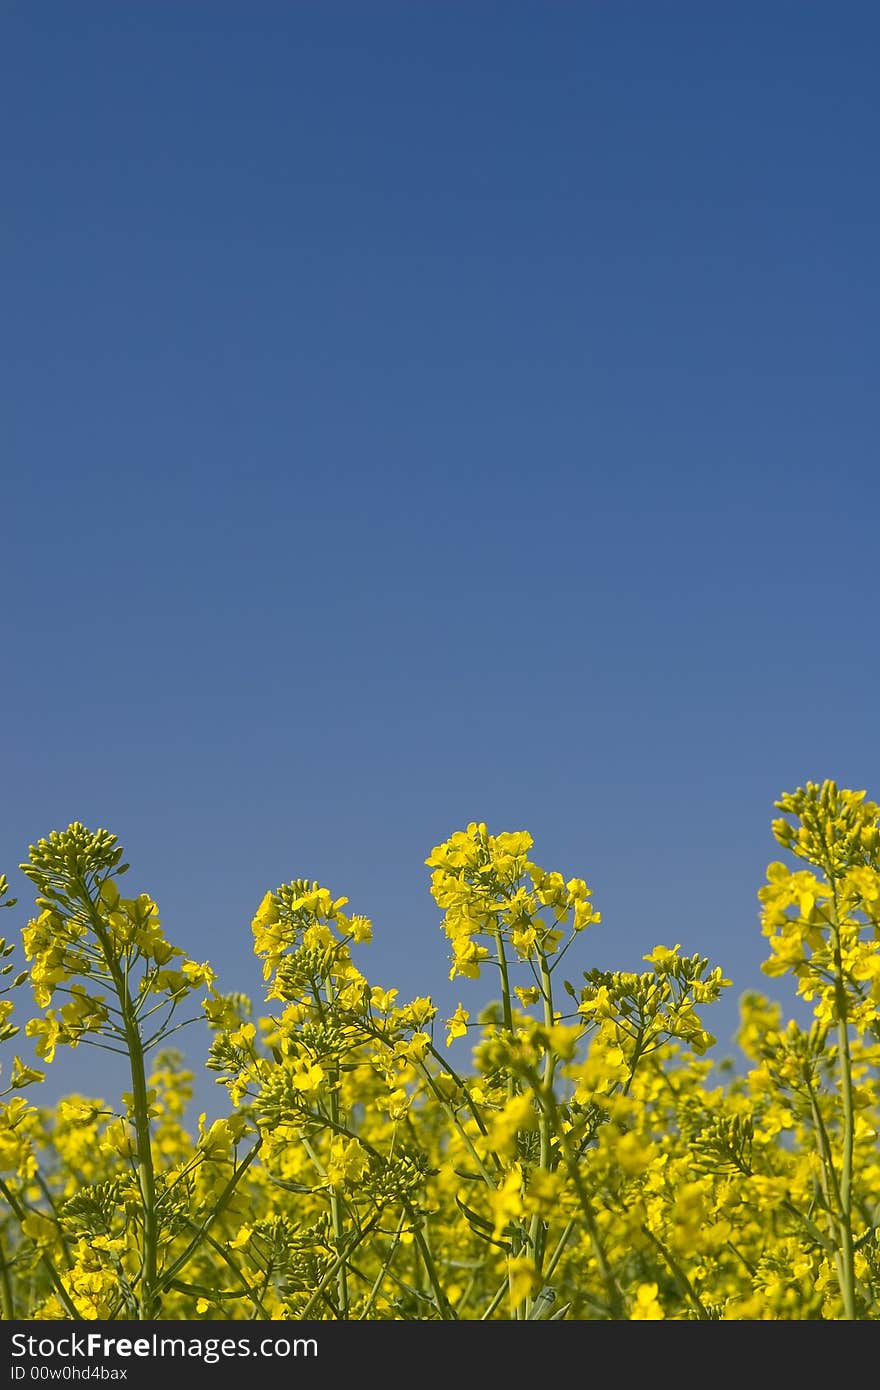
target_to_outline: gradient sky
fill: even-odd
[[[533,833],[537,862],[588,879],[604,918],[568,966],[635,969],[658,941],[708,955],[735,983],[705,1019],[729,1055],[742,991],[786,992],[765,977],[756,892],[778,850],[768,828],[780,793],[828,776],[880,799],[878,569],[880,9],[867,3],[345,3],[84,3],[4,4],[0,88],[3,129],[2,346],[2,782],[0,862],[19,894],[18,927],[33,896],[17,867],[33,840],[76,819],[117,833],[132,864],[127,888],[155,896],[169,937],[217,969],[222,987],[260,994],[249,923],[263,892],[295,877],[316,878],[374,920],[375,942],[360,962],[374,983],[476,1009],[495,986],[448,979],[447,947],[423,862],[433,846],[472,819]],[[48,1088],[103,1094],[115,1084],[99,1053],[82,1048],[56,1062]],[[184,1045],[198,1068],[205,1050],[196,1030]]]

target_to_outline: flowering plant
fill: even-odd
[[[265,894],[251,925],[267,988],[259,1011],[245,995],[220,990],[213,970],[167,940],[151,897],[122,894],[123,852],[112,833],[75,824],[36,843],[21,869],[37,888],[36,911],[21,933],[26,968],[15,971],[15,944],[0,939],[0,1043],[16,1037],[14,1002],[29,983],[36,1010],[23,1024],[41,1065],[50,1065],[59,1047],[95,1046],[124,1056],[131,1086],[114,1102],[78,1093],[47,1108],[32,1100],[44,1073],[13,1054],[0,1095],[0,1292],[4,1318],[84,1319],[873,1319],[880,1316],[880,1085],[880,810],[864,796],[824,781],[782,796],[772,831],[794,863],[772,862],[759,895],[769,978],[790,975],[813,1014],[808,1028],[783,1019],[781,1006],[752,991],[742,998],[739,1042],[747,1067],[716,1066],[706,1016],[731,981],[704,956],[658,944],[638,972],[574,968],[575,956],[602,921],[586,881],[538,866],[526,831],[492,833],[474,821],[433,849],[426,862],[450,951],[450,977],[471,991],[488,977],[496,984],[488,1001],[463,1000],[445,1021],[429,997],[400,1002],[397,990],[369,982],[354,957],[372,938],[373,924],[320,884],[299,878]],[[193,1079],[171,1037],[199,1015],[212,1033],[207,1065],[228,1095],[228,1114],[191,1132],[186,1120]],[[451,1063],[457,1038],[472,1041],[469,1069]],[[0,905],[14,906],[1,877]]]

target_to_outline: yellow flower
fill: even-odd
[[[455,1039],[466,1035],[469,1017],[469,1012],[459,1003],[454,1013],[447,1021],[446,1047],[449,1047]]]
[[[326,1080],[326,1073],[320,1065],[314,1063],[297,1070],[293,1075],[292,1082],[295,1088],[308,1096],[317,1096]]]
[[[630,1320],[661,1320],[665,1318],[664,1312],[658,1300],[658,1285],[654,1283],[642,1283],[637,1287],[635,1301],[630,1316]]]
[[[537,1269],[533,1260],[525,1256],[515,1256],[508,1259],[509,1301],[512,1310],[518,1308],[535,1289],[539,1281]]]

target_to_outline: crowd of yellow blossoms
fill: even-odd
[[[113,834],[75,823],[32,846],[22,870],[36,887],[35,915],[16,940],[1,940],[0,1019],[0,1309],[5,1319],[571,1320],[606,1319],[872,1319],[880,1316],[880,813],[877,805],[826,780],[782,796],[772,830],[790,863],[773,862],[759,894],[769,977],[791,975],[812,1022],[801,1027],[761,993],[743,997],[738,1039],[745,1065],[716,1064],[706,1016],[730,981],[706,959],[658,944],[639,973],[585,969],[582,955],[600,918],[585,880],[543,870],[531,859],[532,837],[472,823],[431,852],[432,888],[464,993],[489,980],[489,1001],[464,1002],[444,1021],[429,997],[400,1002],[396,990],[372,985],[355,962],[371,939],[371,922],[319,884],[298,879],[264,895],[251,925],[267,988],[257,1012],[244,994],[220,992],[214,973],[167,940],[150,896],[124,897],[122,850]],[[91,1044],[123,1054],[131,1089],[112,1100],[83,1093],[40,1107],[41,1071],[8,1046],[19,1031],[32,1040],[31,1060],[49,1066],[58,1048]],[[187,1126],[193,1078],[178,1047],[181,1022],[202,1010],[212,1033],[207,1065],[229,1095],[223,1119]],[[451,1065],[454,1038],[470,1040],[468,1067]]]

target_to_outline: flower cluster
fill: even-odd
[[[20,1094],[43,1074],[13,1055],[0,1094],[0,1298],[6,1319],[416,1319],[847,1320],[880,1318],[880,815],[864,794],[814,782],[780,799],[773,834],[795,863],[773,862],[759,895],[769,978],[790,975],[813,1017],[804,1027],[757,991],[743,995],[738,1041],[745,1067],[715,1061],[706,1014],[730,983],[721,967],[679,945],[656,945],[638,972],[581,968],[578,981],[561,977],[586,929],[601,922],[585,880],[538,867],[526,831],[493,833],[474,821],[434,849],[427,861],[450,950],[450,976],[469,988],[491,969],[495,997],[461,1002],[444,1023],[429,996],[402,1003],[395,988],[371,983],[360,965],[373,925],[321,884],[298,878],[263,896],[251,930],[266,982],[263,1004],[220,989],[212,970],[166,939],[150,895],[121,895],[122,852],[113,835],[76,824],[33,845],[24,873],[37,885],[36,914],[21,931],[27,971],[14,972],[14,945],[0,941],[0,1043],[15,1038],[11,993],[29,980],[37,1011],[23,1026],[47,1066],[60,1044],[109,1046],[127,1058],[131,1084],[115,1102],[77,1093],[46,1109]],[[213,1036],[207,1063],[228,1098],[228,1114],[187,1123],[193,1076],[167,1038],[181,1026],[176,1010],[195,995]],[[471,1039],[470,1066],[454,1066],[450,1051],[460,1038]]]

